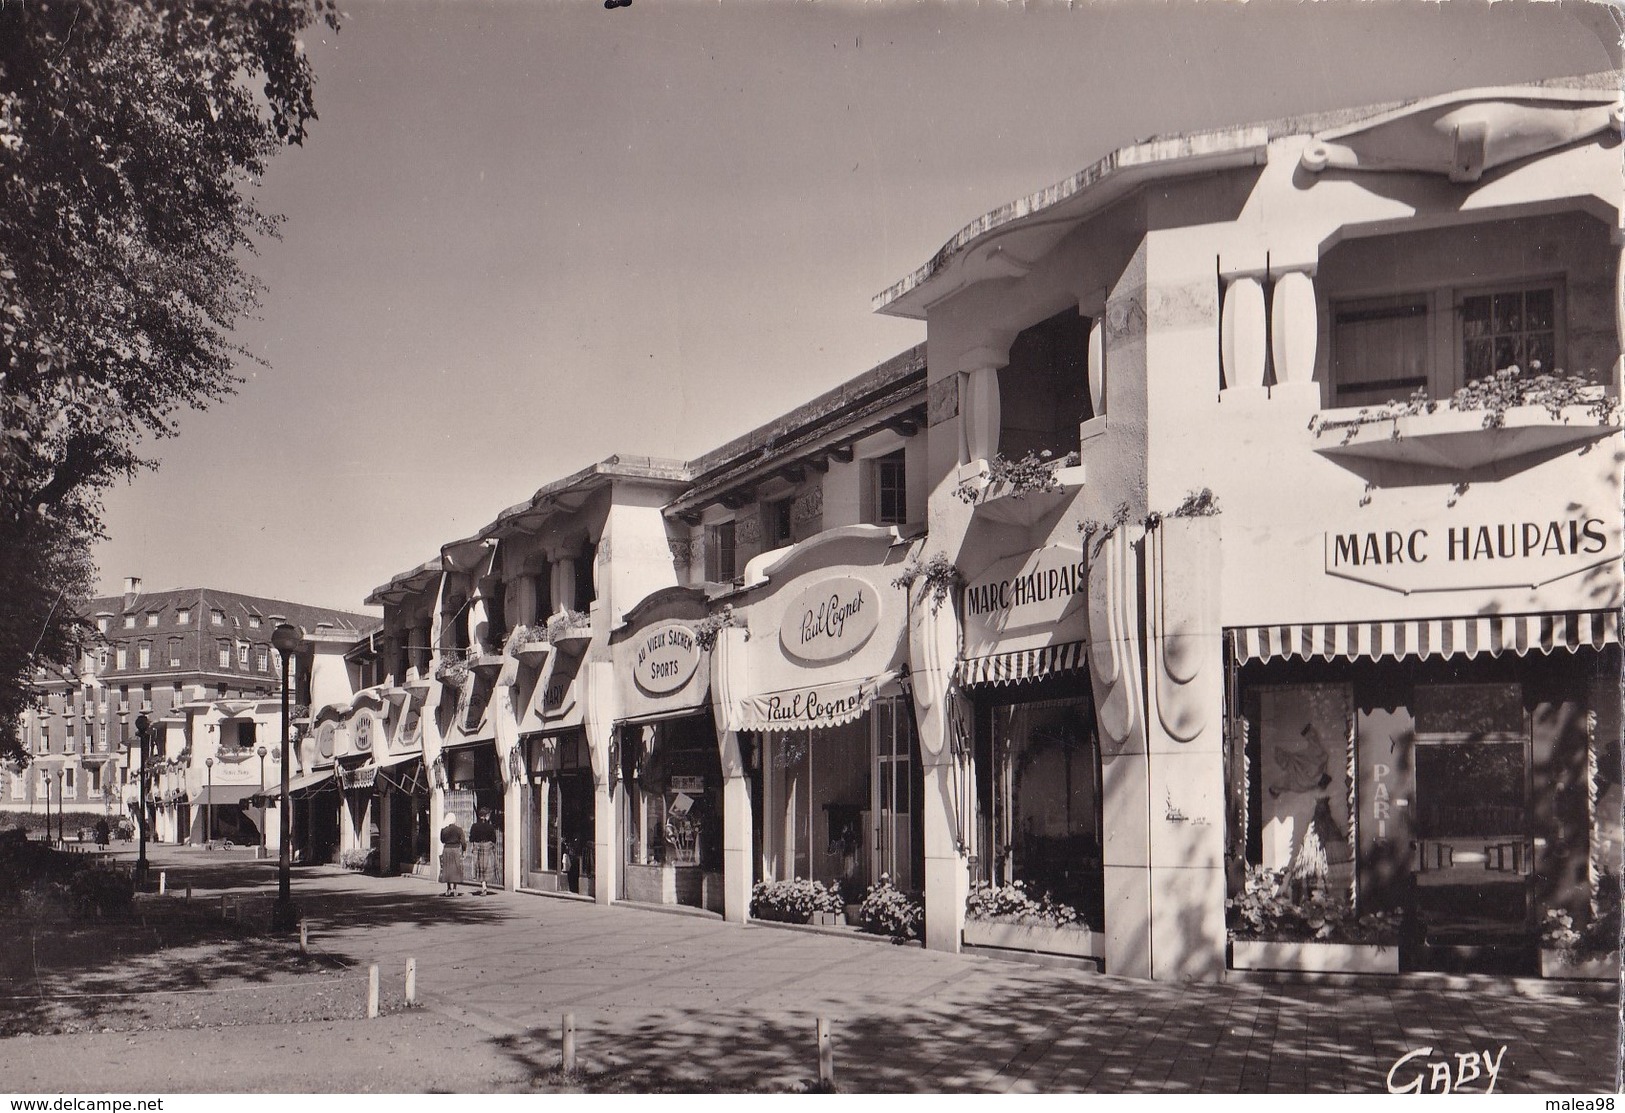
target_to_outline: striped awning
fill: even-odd
[[[1086,659],[1087,642],[1073,642],[965,659],[959,666],[959,682],[966,686],[983,684],[1000,685],[1039,679],[1052,674],[1075,670],[1083,666]]]
[[[1613,611],[1581,611],[1525,615],[1485,615],[1455,618],[1398,620],[1354,623],[1292,624],[1236,628],[1228,632],[1237,662],[1279,659],[1393,659],[1462,656],[1470,659],[1484,653],[1495,658],[1508,651],[1521,657],[1534,650],[1547,655],[1557,649],[1572,651],[1618,643],[1618,613]]]
[[[342,787],[347,790],[360,790],[369,789],[374,786],[378,771],[376,765],[367,765],[352,769],[340,769],[340,779]]]

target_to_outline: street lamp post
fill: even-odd
[[[259,795],[261,802],[261,814],[259,822],[260,844],[260,859],[264,857],[266,841],[265,822],[265,803],[264,762],[268,752],[267,747],[260,744],[257,749],[259,760]]]
[[[212,849],[212,815],[214,808],[214,795],[212,789],[212,769],[216,759],[212,757],[208,757],[205,762],[207,771],[208,784],[207,791],[207,801],[205,809],[205,840],[207,848]]]
[[[280,743],[281,767],[281,782],[279,812],[279,838],[278,898],[273,907],[271,927],[273,931],[291,931],[298,926],[299,914],[291,896],[290,865],[291,861],[289,784],[290,690],[291,669],[290,656],[303,639],[303,630],[290,624],[281,623],[272,631],[271,642],[281,657],[282,671],[282,695]]]
[[[64,812],[64,805],[65,801],[64,794],[65,768],[59,768],[56,773],[58,785],[58,806],[57,810],[58,824],[58,844],[65,843]]]
[[[149,765],[149,743],[150,721],[145,714],[139,714],[134,722],[140,748],[140,762],[138,792],[138,828],[139,846],[137,866],[137,884],[144,887],[147,879],[148,865],[146,850],[147,838],[147,801],[150,774]]]

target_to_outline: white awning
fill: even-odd
[[[1000,685],[1039,679],[1052,674],[1075,670],[1083,666],[1086,659],[1087,642],[1070,642],[967,659],[959,664],[960,683],[966,686],[983,684]]]
[[[1398,620],[1354,623],[1298,624],[1235,628],[1228,632],[1237,663],[1280,659],[1369,660],[1462,656],[1470,659],[1484,653],[1496,658],[1508,650],[1521,657],[1533,650],[1547,655],[1557,649],[1572,651],[1618,644],[1618,614],[1613,611],[1583,611],[1526,615],[1485,615],[1455,618]]]
[[[854,721],[868,711],[880,690],[896,681],[898,672],[888,672],[872,678],[822,684],[744,697],[739,702],[739,731],[788,731],[836,726]]]

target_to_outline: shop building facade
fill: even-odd
[[[1070,906],[1096,931],[1107,972],[1168,979],[1214,979],[1238,960],[1227,943],[1226,906],[1253,867],[1316,877],[1358,913],[1386,911],[1401,922],[1400,968],[1533,973],[1541,920],[1554,908],[1584,921],[1619,874],[1618,723],[1620,263],[1617,78],[1555,86],[1471,91],[1391,108],[1161,140],[1120,151],[1045,193],[989,214],[876,301],[881,311],[926,321],[930,345],[930,551],[941,551],[966,579],[956,607],[926,621],[915,640],[923,752],[949,755],[927,769],[927,945],[960,947],[970,886],[1019,880]],[[1039,451],[1054,475],[1036,486],[999,466]],[[1562,368],[1562,382],[1527,383]]]

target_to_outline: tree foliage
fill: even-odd
[[[298,36],[319,20],[336,30],[339,18],[330,0],[0,0],[0,569],[0,757],[15,749],[15,719],[27,703],[30,677],[39,667],[69,668],[85,635],[77,616],[95,580],[87,550],[100,531],[100,491],[153,462],[140,454],[144,439],[173,435],[178,414],[221,400],[234,389],[237,361],[251,357],[230,339],[234,323],[257,306],[258,285],[243,264],[260,236],[275,235],[277,218],[257,209],[251,192],[271,156],[285,143],[300,144],[314,118],[313,75]]]

